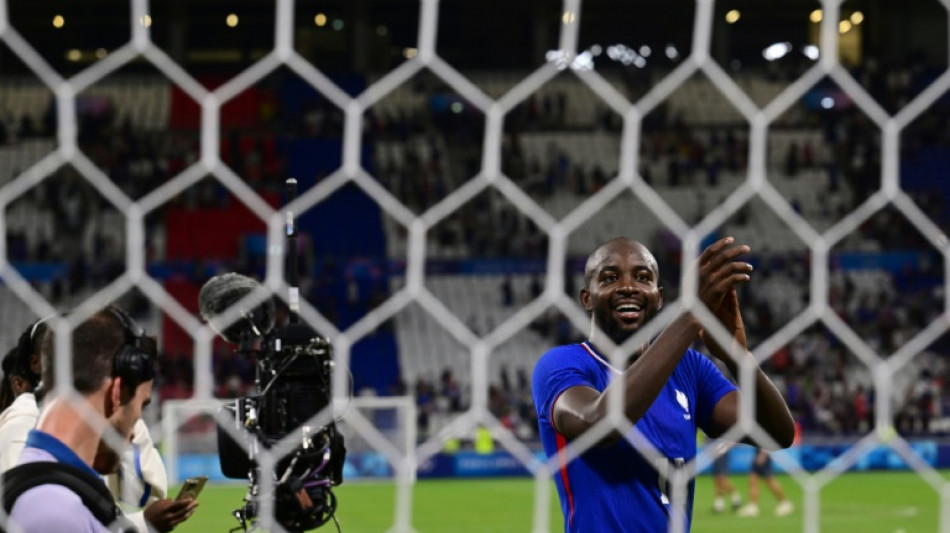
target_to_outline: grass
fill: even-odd
[[[845,473],[820,491],[819,525],[823,533],[914,533],[937,532],[939,521],[939,500],[937,492],[912,472]],[[528,533],[532,531],[534,507],[534,482],[528,479],[480,479],[476,480],[419,480],[413,491],[412,526],[420,533],[466,533],[499,532]],[[776,501],[764,486],[761,501],[762,515],[756,518],[739,518],[730,513],[719,515],[712,514],[712,485],[710,476],[702,476],[697,480],[696,500],[692,532],[697,533],[733,533],[738,532],[799,533],[804,531],[803,496],[801,487],[792,479],[782,476],[778,478],[797,508],[791,516],[778,518],[771,515]],[[396,490],[390,483],[344,483],[335,490],[339,500],[338,516],[344,533],[383,533],[393,525]],[[200,497],[200,506],[190,520],[176,528],[176,533],[226,532],[238,524],[229,513],[240,504],[246,488],[236,485],[208,486]],[[549,532],[564,531],[556,493],[552,483],[549,493],[551,500]],[[732,480],[746,494],[745,478],[736,477]],[[325,532],[336,532],[332,523],[318,529]]]

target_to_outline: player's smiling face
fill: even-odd
[[[594,322],[618,345],[636,332],[654,316],[663,305],[662,289],[658,284],[658,268],[654,257],[642,244],[627,240],[614,240],[599,249],[588,263],[589,284],[581,290],[581,300],[586,310],[592,313]]]

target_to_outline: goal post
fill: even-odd
[[[417,434],[415,400],[409,396],[393,397],[356,397],[336,404],[338,429],[345,439],[347,454],[343,475],[347,481],[362,480],[397,480],[401,473],[379,449],[384,448],[394,451],[403,465],[414,465]],[[223,476],[218,460],[216,411],[233,400],[215,399],[166,400],[162,406],[161,434],[156,439],[165,457],[169,486],[175,486],[184,479],[196,475],[207,475],[212,482],[242,482]],[[413,469],[403,481],[415,482],[415,473]],[[364,427],[363,421],[372,427],[368,430]]]
[[[175,486],[188,477],[193,472],[197,471],[215,481],[225,480],[217,460],[217,447],[215,413],[228,401],[215,399],[188,399],[186,400],[166,400],[162,405],[161,437],[155,441],[163,450],[169,486]]]

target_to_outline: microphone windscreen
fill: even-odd
[[[227,341],[236,344],[248,336],[258,336],[268,333],[274,326],[276,311],[272,298],[268,298],[250,311],[242,310],[243,317],[235,321],[228,327],[222,329],[216,325],[216,318],[225,312],[236,303],[262,286],[255,279],[235,273],[226,273],[212,278],[205,283],[199,293],[198,301],[200,315]]]

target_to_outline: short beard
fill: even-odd
[[[636,334],[653,320],[659,314],[659,309],[651,308],[644,311],[644,319],[636,330],[626,330],[620,327],[618,322],[613,320],[608,311],[605,316],[601,316],[595,313],[595,321],[607,336],[618,346],[622,345],[625,341]],[[639,350],[630,356],[635,359],[639,354]],[[609,328],[604,328],[602,324],[606,324]]]

